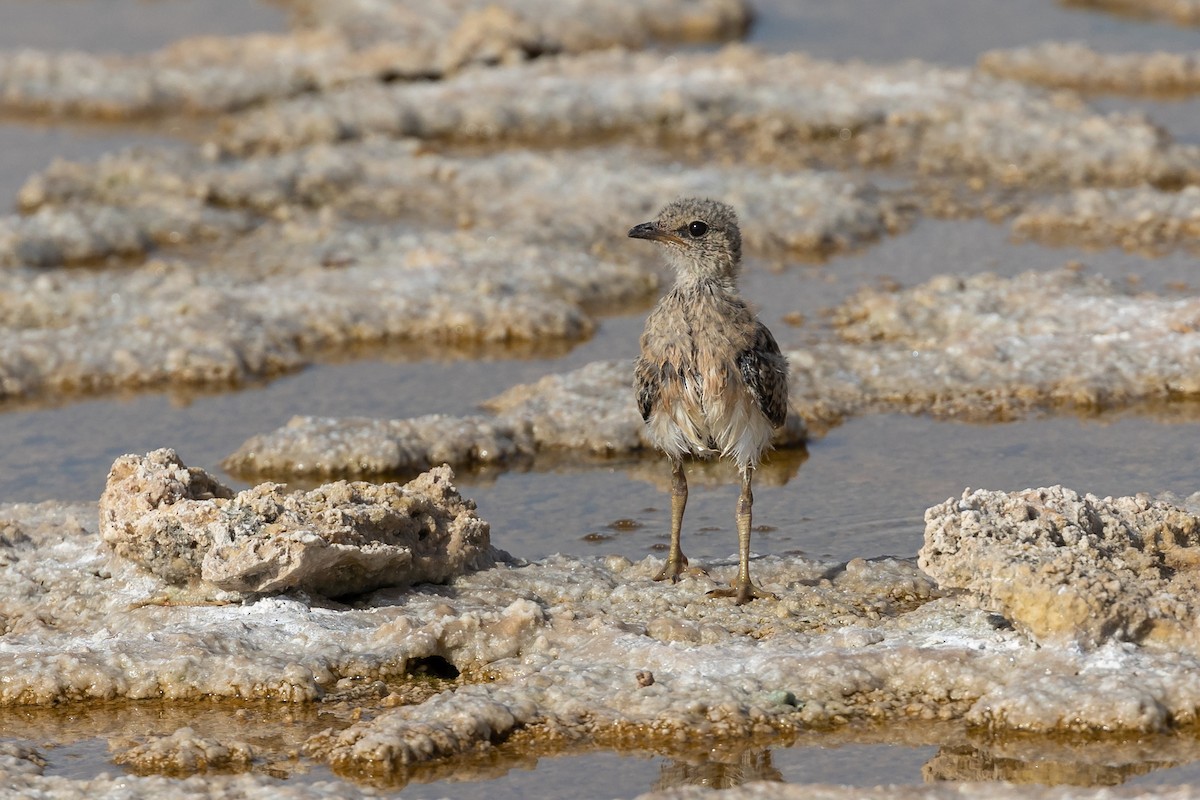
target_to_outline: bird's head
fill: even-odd
[[[682,198],[667,205],[653,221],[637,225],[628,232],[629,237],[646,239],[658,242],[665,246],[680,278],[709,279],[728,281],[735,279],[740,268],[741,240],[735,212],[729,205],[712,199]]]

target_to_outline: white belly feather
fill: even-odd
[[[718,454],[732,460],[740,470],[756,467],[762,454],[769,445],[772,435],[772,426],[757,406],[752,396],[743,386],[731,387],[712,398],[704,397],[702,387],[693,381],[684,381],[674,403],[665,408],[660,405],[648,419],[648,431],[654,444],[674,459],[692,456],[707,458]]]

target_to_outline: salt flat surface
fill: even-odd
[[[303,1],[288,4],[290,30],[156,43],[124,57],[94,50],[0,52],[0,102],[8,113],[130,121],[147,116],[186,142],[47,166],[26,183],[14,212],[0,220],[0,393],[8,401],[72,403],[80,394],[185,386],[214,390],[265,380],[336,357],[402,350],[400,358],[562,356],[554,367],[511,360],[478,372],[467,390],[420,364],[434,402],[415,410],[396,398],[368,402],[352,369],[317,371],[317,386],[290,428],[270,433],[270,393],[230,395],[207,432],[137,418],[126,430],[85,414],[80,431],[30,427],[5,465],[51,464],[71,477],[44,478],[87,503],[5,507],[0,525],[0,781],[22,796],[367,796],[411,780],[491,780],[541,757],[585,758],[590,748],[635,755],[672,754],[655,788],[677,797],[708,791],[665,787],[704,780],[711,785],[777,777],[767,749],[846,745],[863,761],[856,776],[879,764],[870,746],[934,747],[920,774],[953,784],[855,789],[762,783],[732,790],[743,796],[1187,796],[1192,788],[1118,790],[1013,787],[996,779],[1107,785],[1197,761],[1192,613],[1195,500],[1134,495],[1127,472],[1148,459],[1178,459],[1153,471],[1188,493],[1185,446],[1131,442],[1110,464],[1089,464],[1076,493],[1052,473],[1038,491],[1008,480],[963,493],[962,477],[1029,444],[1031,426],[993,437],[939,435],[918,443],[926,418],[997,421],[1063,411],[1154,413],[1153,419],[1184,420],[1195,395],[1194,290],[1170,289],[1163,263],[1097,256],[1112,282],[1057,268],[1078,258],[1074,245],[1166,253],[1187,248],[1199,162],[1188,109],[1145,103],[1145,91],[1188,86],[1187,32],[1058,7],[1008,6],[968,32],[941,25],[926,2],[920,37],[876,44],[892,10],[790,9],[832,55],[675,45],[681,40],[719,42],[745,31],[748,8],[738,1],[433,3]],[[765,290],[772,326],[786,319],[795,398],[779,464],[762,471],[771,519],[785,528],[756,534],[755,574],[783,599],[737,609],[705,593],[731,578],[730,542],[699,510],[703,554],[679,585],[653,583],[659,559],[606,555],[603,537],[578,544],[595,519],[621,527],[660,518],[662,466],[645,452],[620,356],[631,321],[665,284],[644,254],[622,248],[624,232],[675,194],[713,194],[735,202],[754,258],[747,282]],[[116,480],[103,505],[78,477],[92,464],[97,483],[116,453],[215,440],[236,421],[253,442],[227,463],[284,477],[422,470],[442,462],[484,464],[476,488],[522,508],[496,536],[580,545],[530,563],[511,557],[462,570],[448,548],[418,580],[404,558],[469,528],[478,547],[486,519],[427,476],[420,500],[403,488],[249,486],[240,499],[202,480],[182,497]],[[908,516],[931,470],[914,453],[956,473],[952,490],[930,498],[927,540],[918,563]],[[1059,31],[1107,27],[1106,46],[1060,42],[977,60],[979,47],[1029,46],[1039,24]],[[810,505],[798,490],[821,482],[794,481],[808,441],[815,455],[802,473],[839,472],[826,500]],[[375,522],[404,512],[417,542],[363,541]],[[89,773],[67,775],[57,743],[98,748]],[[332,566],[311,553],[388,551],[385,581],[357,554]],[[1139,10],[1190,25],[1187,4],[1141,4]],[[1079,436],[1108,445],[1137,436],[1081,424]],[[1132,100],[1048,91],[1043,84],[1132,93]],[[723,483],[719,470],[697,467],[697,485]],[[1156,288],[1121,284],[1121,263]],[[861,521],[895,529],[857,540]],[[852,38],[874,63],[846,61]],[[919,265],[907,271],[892,258],[906,247]],[[570,480],[537,470],[569,464]],[[1098,484],[1128,497],[1089,497]]]

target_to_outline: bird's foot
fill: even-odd
[[[681,554],[676,558],[669,558],[663,568],[654,578],[655,581],[661,581],[668,580],[672,583],[678,582],[680,576],[684,571],[688,564],[687,558]]]
[[[743,582],[739,581],[731,586],[712,590],[706,594],[711,597],[735,597],[735,604],[740,605],[746,604],[756,599],[762,599],[779,600],[778,596],[757,586],[753,582],[747,581]]]

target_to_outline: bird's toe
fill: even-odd
[[[733,585],[712,590],[707,593],[708,596],[717,597],[734,597],[736,605],[743,605],[757,599],[779,600],[778,596],[771,592],[765,590],[751,582],[738,582]]]
[[[681,554],[678,559],[668,559],[662,570],[654,577],[654,581],[661,581],[668,580],[672,583],[678,582],[680,576],[684,571],[688,564],[688,559]]]

